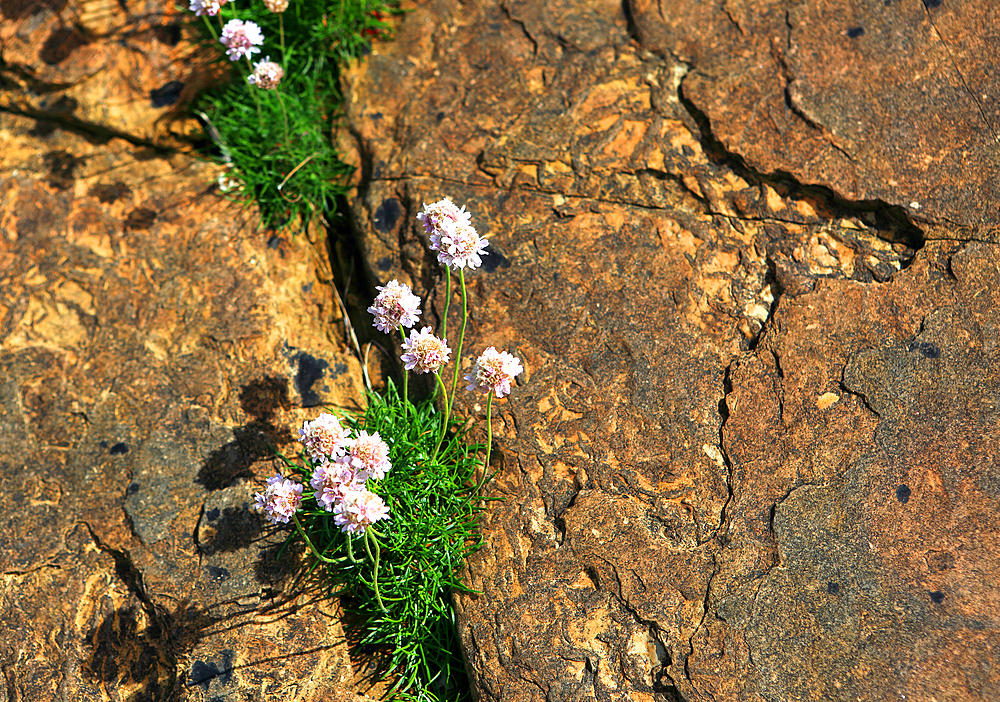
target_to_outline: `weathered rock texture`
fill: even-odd
[[[381,47],[348,77],[349,117],[365,179],[353,214],[371,270],[378,279],[405,278],[442,310],[442,277],[413,218],[421,204],[447,196],[468,205],[492,246],[482,269],[468,276],[473,312],[468,357],[493,344],[524,358],[527,372],[496,418],[495,502],[484,521],[486,546],[469,564],[469,580],[481,593],[455,599],[475,690],[485,700],[601,700],[994,699],[1000,684],[995,586],[998,483],[991,476],[997,436],[996,297],[999,252],[993,243],[963,243],[970,230],[991,238],[994,153],[989,112],[975,108],[992,56],[972,43],[964,62],[942,37],[944,17],[988,12],[970,4],[873,3],[860,17],[827,18],[830,3],[635,3],[628,18],[619,3],[435,1],[405,16],[394,44]],[[879,92],[882,80],[899,89],[891,97]],[[958,89],[975,69],[976,88]]]
[[[253,491],[273,469],[265,438],[285,444],[304,407],[326,402],[350,405],[361,397],[359,366],[345,348],[342,317],[332,289],[325,239],[314,231],[281,237],[256,230],[252,215],[219,197],[214,185],[218,170],[189,156],[144,146],[165,107],[151,108],[147,91],[180,70],[156,31],[132,33],[119,4],[2,2],[0,30],[5,86],[0,103],[32,114],[24,100],[52,119],[0,111],[0,509],[0,668],[0,700],[320,700],[349,690],[352,672],[336,603],[318,599],[313,588],[292,585],[299,561],[294,550],[277,557],[286,533],[272,533],[250,509]],[[130,84],[119,73],[138,60]],[[180,36],[166,43],[190,51]],[[22,78],[29,93],[8,81]]]

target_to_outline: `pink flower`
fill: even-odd
[[[229,0],[190,0],[189,10],[195,13],[196,16],[204,16],[202,15],[214,16],[218,14],[222,6],[226,4]]]
[[[316,490],[314,495],[317,502],[328,512],[333,511],[335,505],[343,500],[348,491],[364,489],[364,480],[360,480],[356,471],[347,462],[340,461],[323,465],[316,468],[310,481],[310,485]]]
[[[263,35],[258,25],[251,21],[243,21],[236,18],[227,22],[223,28],[220,40],[227,48],[226,53],[233,62],[243,57],[250,58],[251,54],[260,52],[259,45],[263,44]]]
[[[433,239],[442,227],[462,223],[468,225],[471,221],[471,214],[466,210],[464,204],[460,210],[448,197],[430,205],[424,204],[422,212],[417,214],[417,218],[423,225],[426,233]],[[437,250],[436,245],[432,242],[432,249]]]
[[[457,270],[467,267],[474,270],[482,264],[481,256],[486,254],[487,239],[480,237],[471,224],[471,215],[463,206],[460,210],[450,199],[446,198],[430,205],[425,204],[422,212],[417,215],[430,239],[430,249],[438,252],[438,261]]]
[[[299,432],[299,440],[304,446],[308,455],[315,461],[323,463],[336,458],[345,454],[352,443],[349,429],[341,425],[340,419],[331,414],[321,413],[314,421],[305,421]]]
[[[334,507],[334,520],[344,533],[359,534],[364,533],[369,525],[375,522],[388,517],[389,510],[380,496],[367,490],[368,489],[348,491],[343,500]]]
[[[264,493],[255,493],[256,508],[264,512],[267,519],[273,524],[287,523],[301,504],[303,485],[284,478],[279,474],[267,479],[267,487]]]
[[[375,288],[380,291],[373,304],[367,311],[375,317],[374,326],[384,333],[390,333],[400,326],[411,327],[416,323],[421,312],[419,297],[415,296],[408,285],[400,283],[396,280],[392,280],[385,286]]]
[[[348,462],[350,466],[358,472],[360,481],[369,477],[379,480],[383,479],[386,473],[390,471],[392,466],[389,460],[389,446],[376,432],[370,435],[362,430],[351,446],[350,451],[341,461]],[[364,472],[364,478],[360,475]]]
[[[451,351],[445,341],[433,335],[431,327],[425,327],[419,332],[411,330],[409,339],[403,342],[402,347],[405,352],[401,357],[404,362],[406,371],[413,370],[417,373],[436,373],[448,362]]]
[[[465,380],[470,381],[467,390],[471,391],[477,389],[487,394],[493,392],[498,398],[510,393],[512,380],[524,370],[519,359],[506,352],[498,352],[495,347],[488,347],[476,361],[470,373],[465,375]]]
[[[263,90],[271,90],[277,87],[284,75],[284,69],[278,64],[270,61],[269,56],[254,65],[254,71],[247,79],[249,83]]]

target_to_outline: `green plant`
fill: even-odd
[[[278,474],[269,479],[264,493],[257,493],[255,502],[273,524],[294,524],[294,536],[301,537],[335,593],[350,595],[363,630],[359,642],[385,651],[389,663],[384,672],[396,678],[392,691],[397,697],[421,699],[457,699],[467,692],[461,683],[463,671],[449,598],[454,591],[469,591],[459,576],[465,558],[481,545],[477,520],[485,505],[480,490],[489,478],[493,399],[511,393],[511,384],[523,370],[519,360],[490,346],[478,357],[465,377],[467,389],[487,395],[487,444],[469,443],[473,423],[453,414],[461,357],[452,358],[445,329],[438,338],[429,327],[405,333],[418,322],[421,302],[407,285],[394,280],[382,287],[369,311],[381,332],[401,334],[405,372],[402,392],[390,381],[384,394],[369,393],[367,409],[361,414],[323,414],[302,426],[299,439],[304,448],[295,461],[282,457],[291,478]],[[464,268],[478,268],[488,242],[471,227],[469,214],[446,199],[425,207],[419,217],[448,276],[447,295],[451,297],[450,272],[457,269],[461,288],[462,322],[456,348],[462,349],[469,314]],[[408,398],[408,372],[434,374],[436,394],[415,403]],[[450,391],[443,375],[448,360],[453,360]]]
[[[332,140],[332,126],[340,114],[339,69],[346,62],[368,51],[372,37],[389,34],[389,26],[383,19],[396,11],[393,0],[292,0],[284,11],[274,13],[267,8],[283,4],[274,0],[218,4],[219,0],[191,0],[191,10],[201,13],[205,41],[219,50],[219,59],[231,69],[230,81],[199,96],[195,112],[202,116],[221,158],[231,169],[225,188],[243,202],[259,205],[262,226],[278,228],[308,220],[333,208],[336,196],[346,193],[345,182],[353,169],[338,156]],[[222,42],[224,28],[231,19],[254,23],[264,42],[227,59]],[[254,72],[254,60],[269,58],[284,71],[277,87],[263,90],[247,81]]]

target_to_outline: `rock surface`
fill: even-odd
[[[358,363],[346,348],[342,314],[333,290],[325,236],[319,231],[280,236],[257,231],[252,215],[220,197],[214,185],[219,170],[186,155],[146,145],[163,110],[150,107],[148,88],[179,74],[179,55],[192,49],[179,35],[170,51],[154,29],[138,30],[124,18],[124,4],[0,2],[4,81],[0,119],[0,493],[2,515],[0,601],[0,700],[318,700],[351,693],[353,672],[336,604],[295,583],[299,554],[280,551],[286,532],[271,532],[250,508],[253,492],[274,469],[265,440],[284,444],[306,408],[325,402],[352,405],[362,396]],[[86,34],[87,41],[53,40],[67,31]]]
[[[383,46],[348,76],[349,119],[365,178],[353,214],[373,276],[408,280],[442,311],[444,284],[414,216],[422,204],[447,196],[468,205],[491,246],[482,269],[468,275],[473,315],[465,360],[489,344],[524,358],[527,371],[496,420],[495,502],[484,522],[487,544],[469,564],[469,582],[483,593],[455,599],[475,690],[485,700],[579,700],[992,699],[1000,685],[995,587],[998,488],[990,476],[997,428],[995,363],[997,254],[991,239],[992,136],[968,91],[952,89],[960,75],[940,38],[931,57],[920,52],[944,27],[940,9],[877,3],[862,20],[829,18],[829,3],[749,3],[658,5],[572,2],[436,2],[407,14],[394,44]],[[880,69],[898,88],[905,117],[877,94]],[[904,51],[877,52],[906,23],[917,28]],[[986,67],[989,56],[973,41],[965,65]],[[848,46],[863,46],[863,58],[838,73]],[[947,13],[978,15],[972,4],[953,3]],[[922,74],[911,65],[920,57],[941,70]],[[957,139],[968,154],[951,153]]]

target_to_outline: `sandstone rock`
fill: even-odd
[[[480,697],[493,700],[709,699],[990,699],[995,688],[995,620],[988,583],[995,559],[992,481],[981,468],[996,422],[986,346],[998,321],[986,294],[998,273],[993,244],[927,243],[927,236],[963,237],[926,226],[948,220],[989,228],[977,173],[955,197],[930,195],[967,171],[910,170],[892,198],[876,167],[857,161],[847,175],[831,141],[793,112],[771,127],[752,122],[737,144],[721,131],[698,86],[754,83],[757,74],[732,68],[753,60],[785,17],[784,7],[719,10],[692,2],[659,19],[639,2],[630,9],[644,47],[694,63],[656,57],[626,38],[630,20],[616,7],[554,1],[532,5],[437,1],[408,13],[393,44],[382,47],[347,76],[350,124],[365,173],[353,216],[374,279],[402,278],[429,296],[432,315],[444,309],[442,276],[413,217],[422,205],[446,195],[468,206],[492,245],[481,270],[467,275],[473,312],[465,363],[486,344],[508,349],[525,360],[525,376],[495,418],[494,502],[483,522],[487,545],[469,563],[468,579],[482,594],[455,597],[469,668]],[[739,91],[727,115],[767,121]],[[930,204],[914,219],[897,208],[907,198]],[[855,103],[844,100],[826,107],[847,121]],[[705,125],[752,166],[721,152]],[[883,140],[866,138],[868,164]],[[482,403],[466,397],[467,412],[482,413]],[[560,17],[586,16],[573,30]],[[923,141],[919,153],[930,155],[938,142]],[[800,179],[767,176],[778,167]],[[933,656],[947,649],[958,666]]]
[[[633,0],[630,5],[638,35],[647,49],[685,61],[691,69],[683,83],[683,94],[708,118],[712,135],[728,149],[764,173],[788,173],[801,182],[822,185],[851,200],[881,201],[901,208],[933,238],[987,238],[996,242],[1000,216],[996,208],[981,206],[996,199],[998,119],[996,98],[1000,85],[992,67],[991,16],[982,2],[890,2],[871,0],[851,5],[773,0],[737,3],[661,3]]]
[[[0,133],[0,361],[0,494],[5,526],[0,536],[3,699],[319,700],[351,689],[352,670],[336,604],[295,583],[300,554],[281,550],[286,531],[272,531],[250,508],[253,490],[274,470],[266,441],[286,444],[305,407],[324,402],[351,404],[361,397],[359,365],[346,349],[341,310],[332,291],[324,236],[312,231],[293,238],[256,231],[253,216],[215,194],[216,169],[182,154],[155,153],[117,138],[102,141],[7,112]]]

